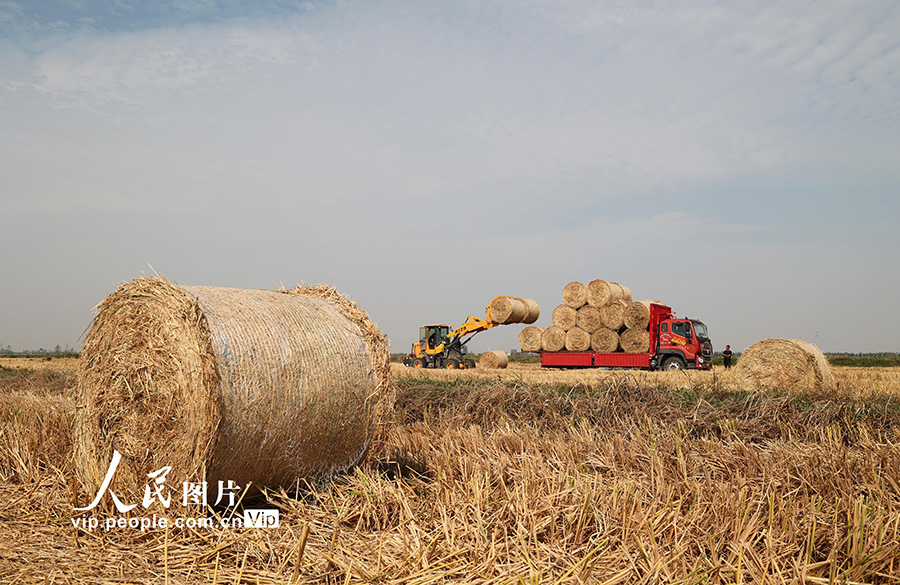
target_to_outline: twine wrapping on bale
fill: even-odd
[[[565,347],[566,339],[566,331],[558,326],[550,326],[552,327],[545,328],[542,333],[542,347],[543,351],[552,352],[560,351]]]
[[[589,334],[592,333],[602,326],[601,316],[599,310],[589,305],[587,305],[577,310],[576,321],[576,326]]]
[[[562,299],[566,305],[576,310],[587,304],[587,287],[581,282],[574,281],[567,284],[562,291]]]
[[[587,351],[591,346],[591,335],[578,327],[575,327],[566,331],[565,347],[568,351],[579,352]]]
[[[624,315],[627,304],[625,301],[618,300],[610,303],[601,307],[599,311],[603,327],[617,331],[624,326]]]
[[[650,348],[649,333],[646,329],[626,329],[619,337],[619,342],[623,351],[630,353],[639,353],[648,352]]]
[[[590,282],[587,287],[587,302],[592,306],[599,308],[608,304],[622,299],[622,287],[615,283],[611,283],[600,279],[597,279]]]
[[[487,369],[502,369],[508,367],[508,357],[506,353],[501,350],[494,350],[483,353],[480,357],[478,364],[479,367]]]
[[[147,484],[147,473],[171,465],[168,483],[232,480],[244,488],[250,484],[272,487],[290,485],[305,477],[320,477],[339,472],[358,462],[373,442],[381,437],[393,408],[395,390],[390,373],[386,338],[360,307],[329,287],[299,287],[290,291],[273,291],[177,286],[162,278],[140,278],[124,284],[101,303],[81,353],[77,390],[76,467],[84,489],[94,493],[102,481],[115,449],[123,455],[116,476],[116,488],[137,493]]]
[[[528,313],[528,308],[521,298],[506,296],[497,296],[491,302],[488,308],[488,316],[491,321],[496,323],[505,324],[518,323],[523,322]]]
[[[561,304],[553,310],[551,317],[553,325],[566,331],[576,326],[577,318],[577,311],[566,304]]]
[[[535,326],[530,326],[524,328],[519,334],[518,339],[520,347],[522,351],[531,353],[540,352],[542,348],[542,337],[543,329]]]
[[[619,334],[614,330],[609,329],[605,327],[601,327],[594,332],[591,336],[591,348],[594,352],[603,353],[614,353],[619,347]]]
[[[765,339],[754,344],[741,354],[734,369],[735,375],[746,384],[760,390],[770,391],[775,390],[805,392],[829,390],[834,386],[830,367],[824,355],[817,347],[804,341],[791,339]]]

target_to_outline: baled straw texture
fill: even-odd
[[[649,351],[650,347],[649,337],[649,332],[644,329],[626,329],[619,337],[620,345],[624,352],[633,353],[644,353]]]
[[[833,381],[830,367],[824,355],[817,347],[804,341],[791,339],[767,339],[755,343],[740,355],[735,368],[735,375],[747,385],[756,389],[768,391],[779,390],[790,392],[812,392],[832,389]]]
[[[523,299],[517,297],[507,296],[497,296],[491,302],[488,308],[488,316],[490,321],[497,323],[504,324],[519,323],[524,321],[527,316],[529,316],[528,309]]]
[[[619,334],[614,330],[602,327],[591,334],[591,348],[594,352],[603,353],[611,353],[616,351],[619,347]]]
[[[577,318],[577,310],[565,304],[560,304],[553,311],[551,317],[553,325],[567,331],[568,330],[576,326]]]
[[[624,326],[624,315],[627,305],[626,301],[618,300],[602,306],[599,311],[603,327],[617,331]]]
[[[386,339],[360,308],[329,287],[299,287],[289,292],[200,287],[180,287],[160,278],[142,278],[126,283],[102,302],[82,350],[77,392],[76,461],[79,478],[87,491],[97,491],[115,450],[122,454],[116,486],[135,494],[147,483],[147,473],[171,465],[170,482],[234,480],[239,486],[287,486],[304,477],[322,476],[341,471],[357,462],[380,430],[380,425],[393,407],[394,387],[390,377]]]
[[[623,296],[621,300],[628,303],[633,301],[633,295],[631,290],[627,286],[619,284],[623,292]]]
[[[526,310],[526,314],[521,322],[530,325],[537,321],[540,315],[540,306],[534,299],[526,298],[520,298],[519,300],[525,304]]]
[[[535,326],[530,326],[524,328],[519,334],[518,339],[520,347],[523,352],[532,352],[530,353],[540,352],[542,348],[542,337],[543,329]]]
[[[562,298],[565,304],[576,310],[587,304],[587,286],[580,282],[574,281],[567,284],[562,291]]]
[[[661,301],[649,300],[633,301],[627,305],[624,314],[624,325],[630,329],[647,329],[650,319],[650,304],[667,305]]]
[[[565,348],[569,351],[578,352],[587,351],[591,346],[591,337],[589,333],[577,327],[574,327],[566,332]]]
[[[566,331],[563,329],[554,325],[543,330],[542,335],[542,347],[543,351],[552,352],[560,351],[565,347],[566,339]]]
[[[478,364],[479,368],[492,369],[502,369],[508,367],[508,357],[506,353],[501,350],[494,350],[483,353],[480,357]]]
[[[587,302],[592,306],[599,308],[607,304],[618,300],[622,300],[622,288],[615,283],[611,283],[600,279],[596,279],[587,284]]]
[[[576,326],[581,329],[590,334],[597,330],[602,324],[600,312],[599,310],[589,305],[586,305],[578,310],[576,318]]]

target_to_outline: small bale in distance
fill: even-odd
[[[602,326],[601,314],[599,310],[589,305],[586,305],[577,310],[576,322],[576,326],[589,334],[591,334]]]
[[[572,281],[565,286],[562,292],[562,299],[566,305],[576,310],[587,304],[587,288],[582,282]]]
[[[601,327],[594,332],[591,336],[591,348],[594,352],[603,353],[614,353],[619,347],[619,334],[614,330],[605,327]]]
[[[565,304],[560,304],[554,310],[551,316],[553,325],[567,331],[576,326],[577,318],[577,310]]]
[[[553,352],[561,351],[565,347],[566,339],[566,331],[556,325],[545,328],[542,333],[542,351]]]
[[[579,352],[587,351],[591,346],[591,335],[577,326],[566,331],[565,347],[568,351]]]
[[[780,391],[805,393],[831,390],[833,386],[833,379],[828,362],[824,355],[817,347],[804,341],[792,339],[766,339],[752,345],[740,355],[734,369],[735,376],[745,384],[759,390],[767,391],[782,390]]]
[[[506,353],[501,350],[495,350],[491,351],[485,352],[479,357],[478,367],[485,369],[505,369],[508,365],[508,357]]]
[[[535,353],[541,351],[542,347],[542,338],[543,328],[532,326],[524,328],[519,334],[518,339],[520,347],[523,352]]]

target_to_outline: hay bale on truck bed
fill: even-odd
[[[554,325],[543,330],[542,335],[542,350],[548,352],[553,352],[560,351],[565,347],[566,339],[566,330]]]
[[[614,301],[601,307],[599,311],[603,327],[617,331],[624,326],[624,313],[628,303],[621,301]]]
[[[587,288],[582,282],[572,281],[565,286],[562,292],[562,298],[565,304],[576,310],[587,304]]]
[[[141,278],[125,284],[102,301],[81,353],[77,397],[76,444],[75,463],[85,491],[96,492],[116,449],[124,456],[116,477],[117,488],[137,495],[147,483],[147,473],[171,465],[168,482],[234,480],[237,484],[275,487],[294,484],[298,478],[324,476],[343,470],[359,461],[372,442],[380,437],[393,409],[395,390],[390,375],[386,338],[363,310],[330,287],[297,287],[289,292],[177,286],[162,278]]]
[[[746,384],[760,390],[777,390],[806,392],[828,390],[834,386],[830,367],[824,355],[816,346],[800,340],[786,339],[766,339],[752,345],[740,355],[734,369],[735,375]]]
[[[566,331],[575,327],[577,320],[577,311],[564,303],[556,307],[551,314],[551,318],[553,325]]]
[[[599,310],[589,305],[586,305],[578,310],[576,317],[576,326],[590,334],[592,333],[602,326],[601,314]]]
[[[532,326],[524,328],[519,334],[518,339],[520,347],[523,352],[532,352],[530,353],[540,352],[542,348],[542,340],[543,328]]]
[[[566,332],[565,348],[569,351],[578,352],[582,352],[590,349],[591,339],[591,335],[585,331],[577,327],[574,327]]]
[[[594,352],[603,353],[614,353],[619,347],[619,334],[614,330],[609,329],[604,326],[594,332],[591,336],[591,348]]]
[[[479,368],[492,369],[502,369],[508,367],[508,357],[506,353],[501,350],[494,350],[483,353],[480,357],[478,364]]]
[[[615,301],[622,300],[623,294],[623,290],[621,286],[613,282],[608,282],[601,279],[596,279],[587,284],[587,301],[592,307],[599,308]]]
[[[641,353],[648,352],[650,348],[649,335],[649,331],[642,329],[626,329],[619,337],[620,345],[624,352],[633,353]]]

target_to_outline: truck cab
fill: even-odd
[[[654,360],[653,369],[675,370],[682,369],[710,369],[712,365],[712,345],[708,335],[708,330],[705,324],[698,320],[688,319],[677,319],[673,317],[664,319],[659,322],[658,335],[658,345]]]

